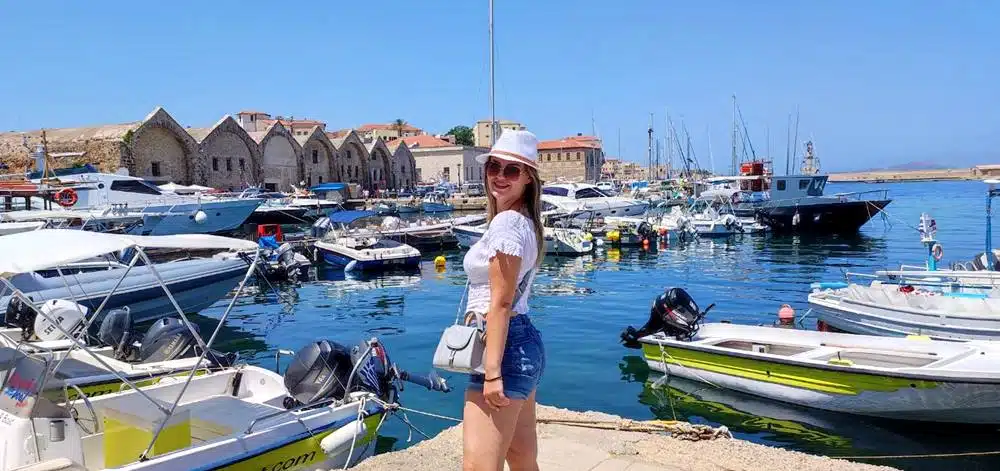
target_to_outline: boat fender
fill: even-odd
[[[204,224],[207,219],[207,215],[204,211],[200,210],[197,210],[193,216],[193,220],[198,224]]]
[[[778,316],[779,320],[783,323],[789,323],[793,321],[795,316],[795,310],[788,304],[782,304],[778,311]]]
[[[358,268],[358,264],[356,260],[351,260],[345,267],[345,272],[351,272]]]
[[[793,226],[797,226],[799,224],[801,217],[799,213],[797,211],[793,216],[791,221]]]
[[[58,204],[63,207],[70,207],[74,205],[78,202],[78,194],[74,189],[70,188],[63,188],[55,193],[54,197],[57,203]]]
[[[933,258],[937,261],[941,261],[944,253],[942,245],[939,243],[935,243],[932,247],[931,251]]]
[[[440,255],[434,258],[434,266],[437,268],[445,268],[446,264],[446,258],[442,255]]]
[[[361,444],[361,441],[367,433],[367,426],[364,421],[354,420],[333,432],[321,440],[320,447],[329,458],[333,458],[348,452],[353,442],[357,451]]]

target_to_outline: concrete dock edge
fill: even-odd
[[[736,439],[723,439],[696,441],[686,441],[659,434],[594,429],[563,425],[539,424],[539,466],[542,471],[556,470],[631,471],[664,470],[678,471],[727,470],[863,471],[889,470],[894,468],[851,462],[770,447]],[[376,456],[361,463],[354,470],[376,470],[437,471],[461,469],[462,457],[462,435],[461,424],[445,430],[437,436],[408,448]],[[538,418],[608,421],[622,420],[617,416],[596,412],[579,412],[539,405]]]

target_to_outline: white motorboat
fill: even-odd
[[[615,216],[639,216],[645,214],[649,206],[648,202],[630,198],[617,196],[610,196],[599,189],[596,185],[584,183],[553,183],[543,186],[541,199],[545,203],[571,216],[576,220],[585,220]]]
[[[985,294],[922,288],[907,284],[885,284],[880,280],[873,280],[869,286],[851,283],[842,287],[816,284],[808,297],[809,304],[818,319],[839,330],[861,334],[895,336],[924,335],[937,339],[956,340],[1000,340],[1000,299]]]
[[[593,238],[588,232],[573,228],[560,228],[544,227],[543,231],[545,242],[545,253],[549,255],[576,255],[590,253],[594,247]],[[488,224],[484,223],[476,226],[468,225],[455,225],[453,231],[460,247],[468,248],[480,240],[488,228]]]
[[[161,263],[153,263],[140,248],[153,249],[216,250],[256,251],[257,245],[250,241],[203,235],[152,236],[147,237],[61,229],[44,229],[0,237],[0,252],[5,254],[0,264],[0,275],[8,279],[10,284],[38,304],[55,299],[72,301],[93,310],[99,308],[112,309],[128,306],[136,322],[152,320],[171,312],[178,306],[185,312],[197,312],[210,306],[228,294],[253,267],[248,257],[185,258]],[[11,293],[0,290],[0,307],[6,307]],[[165,297],[160,284],[165,284],[172,292],[172,297]]]
[[[744,233],[743,221],[735,215],[730,202],[722,198],[716,197],[697,198],[688,210],[690,223],[701,237],[725,237]]]
[[[700,325],[704,314],[684,291],[675,289],[658,298],[647,324],[640,329],[629,328],[621,336],[628,346],[640,348],[649,367],[655,371],[792,404],[839,412],[897,419],[937,422],[1000,424],[1000,346],[989,342],[947,342],[918,338],[894,338],[715,323]]]
[[[239,228],[262,202],[258,199],[220,198],[197,195],[180,195],[163,191],[156,186],[142,179],[125,175],[98,173],[94,172],[78,173],[57,171],[58,183],[36,181],[40,185],[61,188],[56,194],[61,206],[68,209],[94,209],[100,211],[111,210],[119,214],[142,217],[142,224],[130,227],[128,233],[138,235],[206,234],[226,232]]]
[[[63,209],[41,210],[23,210],[8,212],[0,212],[0,235],[44,228],[57,229],[77,229],[98,232],[126,232],[132,228],[142,224],[143,218],[139,215],[123,213],[112,208],[108,208],[102,211],[94,210],[71,210]]]
[[[371,231],[351,229],[348,225],[359,219],[370,217],[372,213],[368,211],[340,211],[331,214],[328,218],[330,224],[340,224],[340,228],[328,229],[323,237],[314,244],[321,258],[329,265],[349,271],[375,271],[397,269],[418,269],[421,255],[418,250],[404,243],[389,239]]]

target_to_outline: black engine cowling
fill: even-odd
[[[341,344],[325,340],[320,340],[307,345],[298,351],[284,374],[284,384],[293,401],[286,401],[286,407],[290,408],[295,405],[308,404],[326,398],[343,398],[345,394],[349,375],[354,367],[351,352]]]
[[[689,340],[694,336],[702,319],[714,305],[710,305],[705,311],[700,311],[694,299],[684,290],[680,288],[670,288],[656,298],[650,310],[649,318],[645,324],[639,329],[629,326],[621,334],[621,341],[627,348],[640,348],[639,340],[642,337],[662,332],[679,340]]]
[[[22,339],[27,340],[31,338],[34,332],[34,325],[37,312],[27,303],[17,296],[12,296],[7,305],[4,318],[4,323],[6,326],[20,328],[22,331]]]

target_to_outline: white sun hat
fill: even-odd
[[[476,156],[476,160],[481,164],[485,164],[491,156],[498,159],[518,163],[529,166],[537,170],[538,139],[533,133],[523,130],[504,130],[491,149],[488,153]]]

